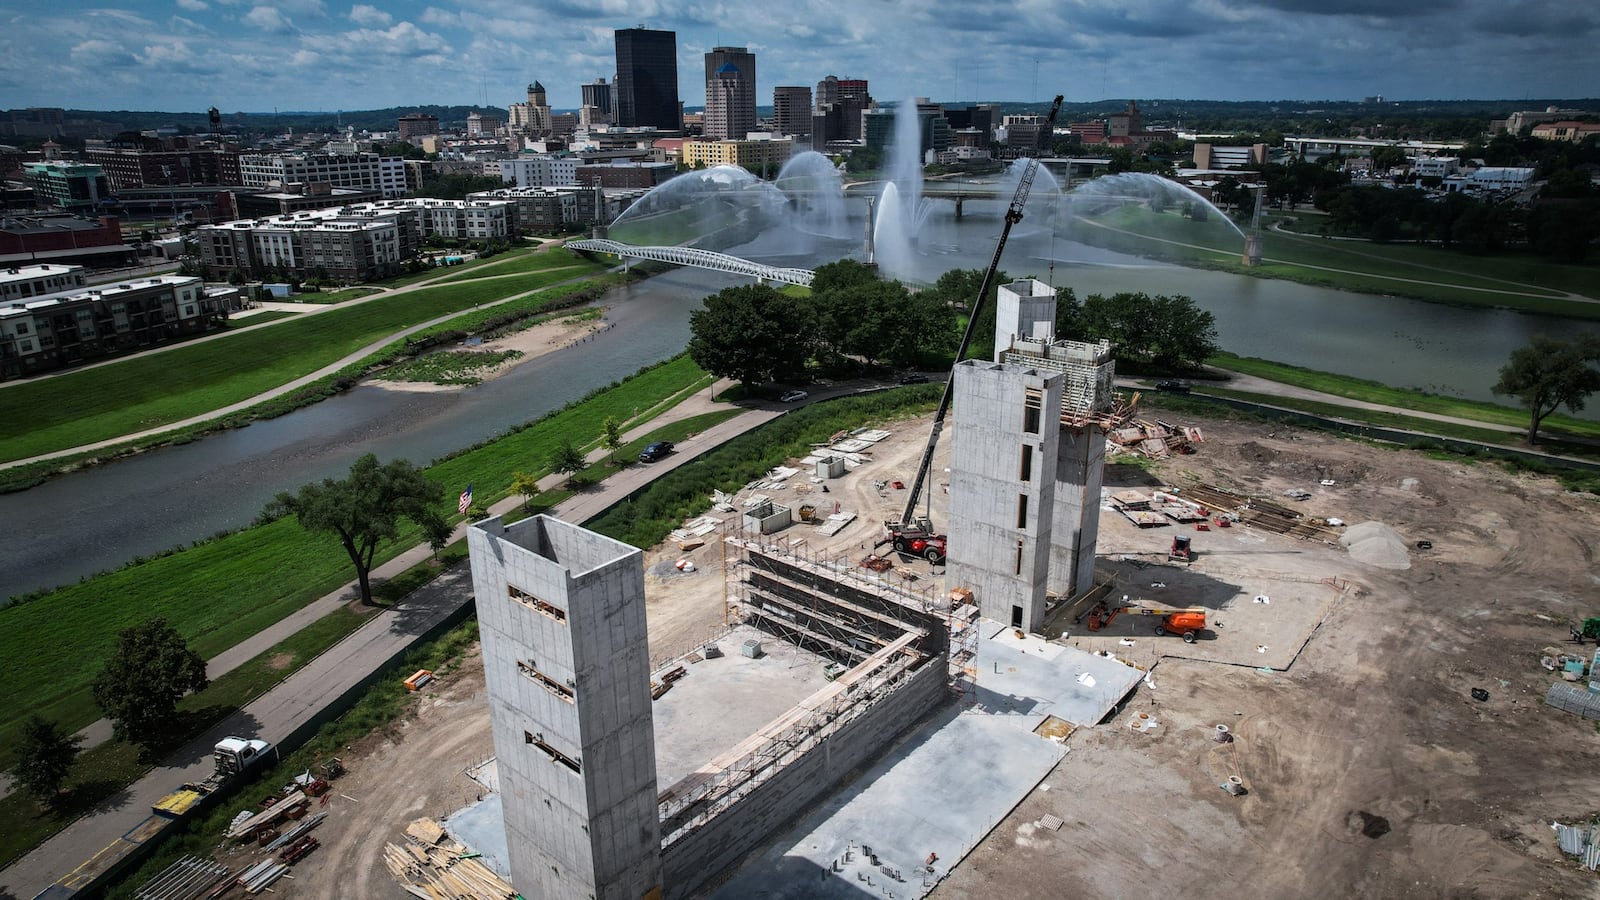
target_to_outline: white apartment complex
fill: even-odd
[[[336,188],[380,190],[384,197],[393,198],[404,196],[408,191],[404,160],[399,157],[383,157],[371,152],[356,153],[301,152],[297,153],[249,154],[240,157],[241,180],[245,186],[263,189],[276,184],[305,183],[325,183]]]
[[[499,174],[505,183],[514,183],[518,188],[570,186],[578,183],[576,173],[581,162],[578,158],[547,155],[525,155],[500,161]]]

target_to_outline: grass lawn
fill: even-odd
[[[236,330],[261,324],[295,317],[301,313],[284,310],[264,310],[242,318],[231,318],[229,322],[229,330]]]
[[[17,724],[36,712],[74,731],[100,717],[87,687],[115,644],[117,631],[156,616],[165,616],[203,657],[210,658],[354,578],[344,549],[325,536],[307,534],[291,517],[243,530],[52,591],[37,598],[0,609],[0,658],[8,659],[8,678],[28,686],[0,710],[0,746],[7,746]],[[709,378],[685,356],[658,365],[493,441],[486,442],[426,470],[430,478],[445,486],[448,502],[466,482],[476,483],[478,496],[485,504],[508,494],[513,471],[547,472],[550,455],[565,439],[597,440],[607,416],[626,421],[642,410],[641,421],[662,411],[661,397],[686,396],[689,388]],[[415,528],[403,528],[399,537],[378,549],[378,563],[419,542]],[[40,653],[38,647],[71,647],[71,653]]]
[[[0,436],[0,462],[109,439],[191,417],[249,398],[311,372],[405,327],[571,278],[567,270],[552,270],[514,279],[498,279],[427,288],[234,335],[0,390],[0,421],[30,422],[28,431]]]
[[[148,771],[151,765],[141,759],[139,746],[123,741],[111,741],[83,750],[66,782],[61,800],[46,808],[21,791],[0,797],[0,866],[6,865]],[[355,630],[379,610],[344,607],[328,615],[212,682],[205,691],[185,697],[178,706],[185,734],[193,736],[254,699]],[[11,765],[12,728],[8,728],[0,763]]]
[[[491,277],[545,271],[556,269],[570,269],[573,276],[587,271],[597,273],[606,271],[610,266],[558,247],[549,250],[519,254],[514,258],[503,259],[498,256],[490,260],[483,266],[452,277],[451,281],[467,281]]]
[[[521,350],[498,351],[442,350],[426,354],[387,369],[375,377],[388,381],[431,383],[445,385],[471,385],[480,383],[484,374],[510,360],[514,360],[524,355]]]
[[[1520,408],[1467,400],[1390,387],[1377,382],[1328,373],[1270,361],[1222,353],[1207,360],[1208,364],[1224,369],[1365,402],[1476,420],[1482,422],[1525,429],[1528,418],[1527,412]],[[1600,423],[1561,415],[1551,415],[1544,420],[1540,433],[1600,439]],[[1516,441],[1516,435],[1505,435],[1498,440],[1502,443]]]
[[[1379,245],[1364,241],[1339,241],[1272,232],[1264,234],[1264,264],[1253,269],[1242,265],[1243,241],[1234,230],[1214,217],[1203,224],[1185,218],[1175,210],[1157,214],[1142,206],[1129,205],[1066,228],[1063,233],[1075,240],[1125,253],[1168,260],[1181,264],[1383,295],[1398,295],[1458,305],[1497,306],[1563,316],[1600,318],[1600,305],[1563,298],[1570,292],[1595,297],[1596,268],[1555,264],[1527,255],[1475,257],[1437,247],[1406,244]]]
[[[343,716],[323,726],[304,746],[290,753],[255,779],[255,784],[269,790],[345,751],[348,747],[378,729],[397,720],[426,700],[426,693],[406,692],[399,677],[379,678]],[[111,886],[106,895],[111,898],[133,898],[134,889],[185,855],[209,856],[220,844],[231,820],[243,809],[252,808],[260,790],[244,790],[161,844],[151,857]],[[440,679],[449,679],[478,639],[478,622],[470,619],[439,638],[415,649],[388,670],[392,675],[428,667]],[[274,889],[293,892],[292,886]]]

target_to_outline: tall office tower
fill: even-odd
[[[715,47],[705,55],[706,92],[705,119],[705,134],[707,138],[743,140],[756,127],[756,57],[744,47]]]
[[[498,516],[472,525],[468,531],[469,556],[476,595],[492,730],[497,759],[512,880],[522,896],[627,900],[660,895],[661,869],[655,750],[651,703],[642,555],[636,548],[543,514],[506,526]]]
[[[774,90],[774,120],[776,129],[782,134],[794,136],[810,134],[812,126],[811,119],[812,89],[805,86],[776,86]]]
[[[614,31],[617,66],[614,96],[616,122],[624,126],[652,126],[665,130],[679,130],[681,126],[678,86],[675,32],[639,28]]]
[[[612,96],[612,86],[606,82],[605,78],[601,77],[592,82],[581,85],[582,107],[593,107],[596,115],[603,121],[611,121],[613,113]]]

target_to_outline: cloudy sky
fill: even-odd
[[[1499,99],[1600,97],[1600,3],[1593,0],[1071,0],[713,0],[369,0],[120,0],[0,0],[0,108],[34,105],[97,109],[258,111],[363,109],[418,104],[507,104],[520,99],[528,81],[541,80],[557,108],[577,106],[580,82],[614,75],[613,29],[638,25],[677,31],[681,99],[692,107],[704,101],[702,54],[715,44],[746,45],[758,55],[759,103],[770,104],[774,84],[813,84],[828,73],[867,79],[880,100],[926,94],[938,100],[1039,100],[1060,92],[1073,102],[1115,97],[1222,99],[1357,99],[1378,93],[1393,99]]]

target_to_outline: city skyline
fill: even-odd
[[[778,85],[813,85],[827,74],[869,79],[881,100],[920,95],[960,101],[1041,101],[1058,92],[1074,103],[1119,97],[1226,100],[1487,99],[1600,96],[1600,70],[1585,64],[1600,33],[1600,9],[1549,0],[1450,0],[1420,8],[1361,0],[1262,0],[1225,6],[1212,0],[1082,0],[1073,4],[926,4],[911,10],[788,4],[781,16],[757,6],[717,8],[667,2],[523,5],[507,0],[396,0],[379,5],[338,0],[128,0],[117,10],[82,0],[62,0],[47,9],[7,9],[0,44],[0,107],[35,106],[104,109],[251,111],[361,109],[430,104],[507,106],[536,79],[548,87],[552,107],[579,107],[581,84],[616,75],[613,30],[639,26],[676,32],[680,99],[690,107],[703,105],[702,60],[715,45],[745,46],[762,59],[756,102],[768,106]]]

